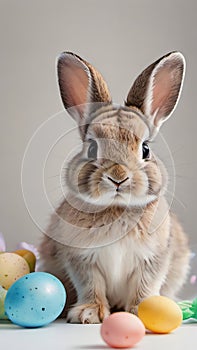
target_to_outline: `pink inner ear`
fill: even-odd
[[[62,99],[66,108],[75,107],[81,118],[85,108],[85,105],[88,101],[88,97],[89,79],[88,72],[82,67],[78,64],[74,64],[68,61],[68,62],[62,64],[61,67],[59,76],[61,76],[59,80]]]
[[[65,69],[66,79],[68,82],[67,88],[65,85],[65,87],[67,90],[68,97],[70,104],[70,106],[76,106],[87,103],[87,99],[88,83],[89,85],[87,74],[79,68],[71,69],[67,68],[69,69]]]
[[[154,115],[155,111],[157,115],[155,119],[155,125],[157,125],[160,119],[163,119],[168,116],[168,115],[173,107],[171,105],[171,97],[173,97],[174,93],[174,85],[173,80],[174,76],[173,71],[168,67],[166,67],[157,72],[154,78],[153,87],[153,94],[152,99],[151,114]]]

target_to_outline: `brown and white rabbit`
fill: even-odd
[[[69,163],[65,176],[67,187],[67,193],[64,200],[51,218],[51,222],[40,246],[40,251],[43,270],[53,273],[63,281],[68,294],[67,307],[67,319],[74,323],[100,323],[114,308],[136,313],[139,302],[148,296],[161,294],[173,298],[185,281],[189,266],[189,251],[187,239],[175,215],[171,213],[164,195],[168,180],[167,173],[162,163],[151,151],[149,143],[155,136],[163,122],[168,119],[175,108],[181,92],[185,69],[185,60],[180,52],[172,52],[156,61],[143,71],[135,81],[129,92],[124,106],[113,105],[107,86],[101,75],[87,62],[73,53],[66,52],[61,54],[58,60],[58,73],[61,96],[65,107],[77,122],[83,143],[82,150]]]

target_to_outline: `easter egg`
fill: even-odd
[[[143,324],[140,319],[136,316],[127,312],[117,312],[112,314],[104,320],[101,326],[101,335],[103,339],[110,347],[117,348],[126,348],[134,346],[138,342],[142,339],[145,334],[145,328]]]
[[[35,270],[36,258],[34,254],[30,251],[26,249],[20,249],[13,252],[13,253],[17,254],[24,258],[28,264],[29,266],[30,272],[34,272]]]
[[[0,254],[0,284],[3,288],[7,289],[11,288],[10,287],[16,280],[30,272],[29,266],[25,259],[18,255],[17,254],[5,252],[5,253]]]
[[[5,319],[7,319],[7,317],[5,313],[4,305],[4,301],[6,296],[7,291],[1,286],[0,287],[0,320]]]
[[[8,317],[13,323],[23,327],[38,327],[43,326],[55,320],[60,314],[65,306],[66,298],[66,293],[63,284],[54,276],[48,273],[42,272],[34,272],[22,277],[15,282],[10,288],[7,293],[5,301],[5,310]]]
[[[168,333],[172,331],[181,325],[182,321],[182,313],[180,307],[172,300],[166,297],[162,296],[152,296],[147,298],[140,303],[138,307],[138,316],[142,321],[147,329],[155,333]]]

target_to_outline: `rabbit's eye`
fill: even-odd
[[[91,140],[90,145],[88,149],[88,158],[92,158],[95,159],[97,158],[97,154],[98,146],[96,141],[95,140]]]
[[[142,158],[144,159],[148,159],[150,156],[150,150],[148,144],[145,142],[143,142],[142,147]]]

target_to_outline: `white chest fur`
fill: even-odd
[[[138,284],[137,278],[141,279],[140,278],[141,274],[140,270],[142,265],[141,262],[152,257],[153,256],[153,252],[148,245],[144,245],[133,239],[129,235],[110,245],[98,249],[95,253],[96,262],[101,272],[104,277],[106,285],[106,294],[111,306],[124,307],[126,302],[128,299],[129,294],[136,294],[136,288]]]

